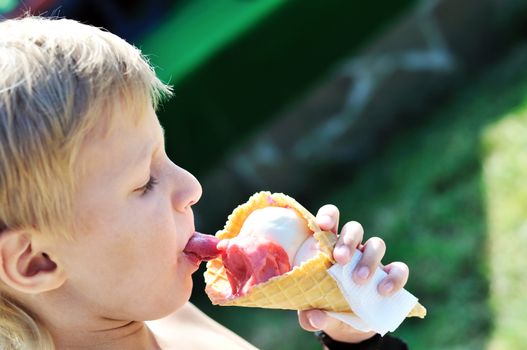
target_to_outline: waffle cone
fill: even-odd
[[[209,261],[205,272],[206,292],[213,304],[225,306],[240,306],[296,310],[319,309],[330,311],[351,313],[352,311],[333,278],[327,273],[327,269],[335,263],[332,253],[337,237],[334,233],[321,230],[317,224],[314,216],[291,197],[283,194],[266,192],[259,192],[250,197],[246,203],[238,206],[228,218],[224,229],[217,232],[216,236],[221,239],[233,238],[238,235],[246,218],[255,210],[271,206],[285,207],[294,209],[306,222],[318,243],[319,251],[317,255],[286,273],[272,278],[265,282],[255,285],[245,295],[233,297],[231,293],[231,289],[221,257]],[[408,316],[425,317],[426,309],[418,303]]]

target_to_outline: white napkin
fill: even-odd
[[[372,277],[366,284],[360,285],[356,284],[352,278],[352,272],[362,256],[363,255],[358,249],[354,254],[350,262],[343,266],[335,263],[331,268],[328,269],[328,273],[334,278],[355,315],[343,313],[328,312],[329,315],[349,324],[355,328],[362,331],[374,331],[382,335],[388,332],[393,332],[404,320],[410,311],[414,308],[417,303],[418,299],[406,290],[402,289],[393,295],[388,297],[382,296],[377,292],[377,287],[379,283],[387,274],[381,268],[377,268]]]

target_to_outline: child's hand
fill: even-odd
[[[345,264],[349,262],[356,248],[360,249],[364,254],[350,277],[360,284],[367,282],[377,267],[381,266],[388,275],[378,284],[378,290],[380,294],[388,296],[402,289],[408,279],[409,270],[407,265],[401,262],[394,262],[384,266],[380,264],[386,250],[384,240],[374,236],[361,245],[364,232],[362,226],[357,222],[352,221],[346,223],[342,228],[339,238],[333,252],[335,260],[340,264]],[[322,310],[305,310],[298,312],[299,322],[302,328],[308,331],[322,330],[335,340],[343,342],[356,343],[372,337],[375,332],[361,332],[348,325],[329,316]],[[321,229],[338,233],[339,210],[333,205],[324,205],[317,213],[316,220]]]

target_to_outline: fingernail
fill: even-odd
[[[369,268],[365,266],[361,266],[363,267],[360,267],[356,274],[357,274],[357,277],[363,280],[366,280],[368,278],[369,274]]]
[[[309,320],[311,324],[314,328],[321,329],[325,326],[325,317],[322,313],[316,312],[310,316]]]
[[[331,225],[332,223],[332,218],[330,216],[326,215],[321,215],[318,219],[319,224],[322,226],[327,227]]]
[[[393,291],[394,286],[392,282],[386,282],[380,285],[380,290],[381,294],[385,294],[386,295]]]
[[[335,248],[335,254],[338,255],[341,262],[346,262],[349,260],[350,254],[351,253],[348,247],[344,245],[342,245]]]

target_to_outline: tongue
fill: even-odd
[[[188,242],[184,249],[184,253],[193,255],[201,260],[205,260],[207,261],[217,257],[222,253],[217,247],[219,239],[214,236],[195,232]]]

